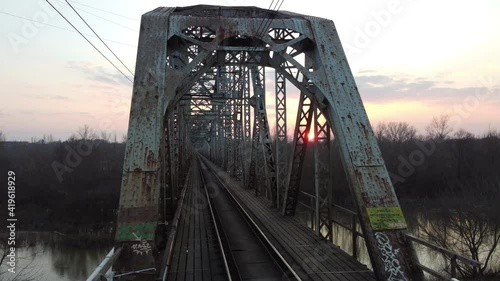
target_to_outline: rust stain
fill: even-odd
[[[150,169],[155,168],[156,164],[156,160],[153,151],[149,150],[147,153],[146,159],[146,168]]]
[[[146,175],[146,176],[142,178],[142,187],[143,193],[141,194],[142,198],[142,201],[146,202],[144,203],[149,203],[151,201],[152,195],[151,197],[152,188],[150,182],[149,175]],[[148,205],[150,204],[146,204]]]

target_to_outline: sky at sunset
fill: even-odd
[[[450,114],[454,130],[463,128],[475,134],[484,134],[489,128],[500,130],[500,1],[493,0],[475,1],[382,0],[350,1],[330,0],[327,8],[324,1],[301,1],[285,0],[280,9],[293,12],[332,19],[336,25],[372,125],[382,121],[405,121],[415,126],[421,133],[434,116]],[[8,140],[27,140],[50,133],[57,139],[64,140],[84,124],[96,129],[114,132],[120,136],[127,130],[132,90],[132,84],[119,73],[56,13],[45,0],[2,0],[0,6],[0,54],[1,58],[0,89],[0,130],[4,132]],[[267,9],[271,1],[222,0],[209,2],[185,1],[79,0],[70,2],[132,71],[134,71],[141,15],[159,6],[185,6],[203,3],[215,5],[252,5]],[[65,2],[60,0],[50,0],[83,33],[90,35],[90,31]],[[96,38],[88,36],[126,74],[126,69],[122,67]],[[290,89],[289,109],[297,104],[297,91]],[[274,108],[272,87],[268,87],[268,108]],[[288,117],[290,121],[295,121],[295,110],[290,110]]]

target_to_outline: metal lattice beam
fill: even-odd
[[[331,136],[330,127],[327,121],[322,114],[320,110],[315,108],[314,113],[314,171],[315,193],[315,225],[317,235],[325,238],[332,242],[333,239],[332,218],[331,207],[331,197],[332,171],[330,146]]]
[[[288,177],[288,186],[285,193],[283,207],[283,211],[284,215],[294,215],[295,213],[300,187],[300,183],[302,174],[302,169],[306,151],[308,147],[307,145],[309,140],[308,135],[310,131],[312,118],[313,118],[314,107],[310,98],[301,92],[300,96],[297,114],[297,119],[295,128],[291,162],[289,166]]]
[[[286,105],[286,80],[283,74],[276,70],[275,75],[275,93],[276,127],[276,142],[275,146],[276,162],[276,196],[277,208],[281,207],[280,201],[286,188],[287,178],[287,163],[288,159],[286,150],[287,146],[287,128]]]

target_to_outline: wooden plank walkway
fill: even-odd
[[[200,178],[198,161],[194,161],[190,173],[187,178],[188,182],[184,205],[179,223],[171,262],[167,278],[168,281],[212,281],[227,280],[222,258],[209,208],[207,203],[204,189]]]
[[[240,182],[230,176],[213,163],[206,161],[209,165],[225,183],[234,197],[258,225],[265,234],[297,273],[302,280],[316,280],[320,281],[335,280],[345,281],[358,280],[376,280],[374,273],[362,264],[335,245],[316,236],[314,232],[303,224],[293,217],[286,217],[280,214],[278,210],[269,208],[269,203],[262,198],[259,198],[254,195],[254,191],[245,189]]]

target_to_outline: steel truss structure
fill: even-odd
[[[192,6],[172,8],[161,7],[143,15],[140,34],[116,235],[116,247],[123,249],[113,270],[123,272],[160,267],[171,220],[188,171],[191,156],[194,150],[209,155],[211,160],[242,181],[249,188],[287,216],[295,215],[302,182],[309,181],[314,188],[315,216],[313,225],[318,235],[332,240],[331,209],[332,199],[330,154],[333,135],[340,148],[339,153],[347,176],[374,271],[379,280],[420,280],[421,276],[411,243],[402,238],[406,224],[335,27],[331,20],[285,12],[277,12],[251,7]],[[292,144],[287,144],[287,102],[287,85],[293,85],[300,93],[295,125]],[[266,105],[266,77],[274,79],[275,122],[271,128]],[[313,148],[315,176],[312,180],[301,177],[308,146]],[[137,243],[150,244],[151,250],[138,255],[134,247]],[[266,69],[274,71],[274,76],[266,75]],[[315,141],[308,138],[312,129]],[[388,247],[395,250],[388,257]]]

